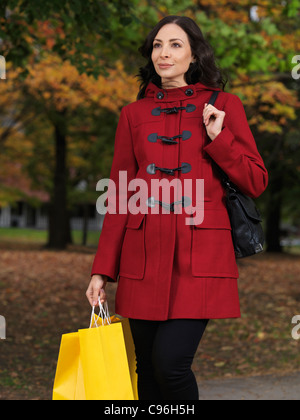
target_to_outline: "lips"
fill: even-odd
[[[158,66],[163,69],[167,69],[172,67],[174,65],[168,64],[159,64]]]

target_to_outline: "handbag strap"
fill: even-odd
[[[209,104],[214,106],[215,103],[217,98],[218,98],[219,92],[220,91],[214,91],[208,103]]]
[[[221,176],[221,180],[224,186],[228,189],[234,192],[238,191],[237,190],[237,187],[231,182],[227,174],[214,162],[215,165],[219,172]],[[210,105],[214,106],[220,92],[221,91],[214,91],[212,94],[208,103],[208,105]]]

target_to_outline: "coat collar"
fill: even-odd
[[[221,91],[221,88],[210,87],[203,84],[199,82],[193,85],[189,85],[184,87],[171,89],[163,89],[158,87],[154,83],[150,82],[147,87],[145,97],[153,98],[155,102],[168,102],[184,100],[196,98],[200,91]]]

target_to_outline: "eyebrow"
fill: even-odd
[[[183,44],[184,42],[184,41],[178,38],[179,39],[172,39],[168,40],[171,42],[180,40],[178,41],[181,41]],[[164,42],[162,40],[158,39],[154,39],[154,41]]]

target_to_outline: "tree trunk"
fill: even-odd
[[[60,118],[55,125],[55,159],[54,182],[49,211],[48,242],[47,247],[54,249],[65,249],[70,239],[70,227],[67,206],[67,169],[66,158],[67,154],[66,131],[64,116],[60,114]]]

